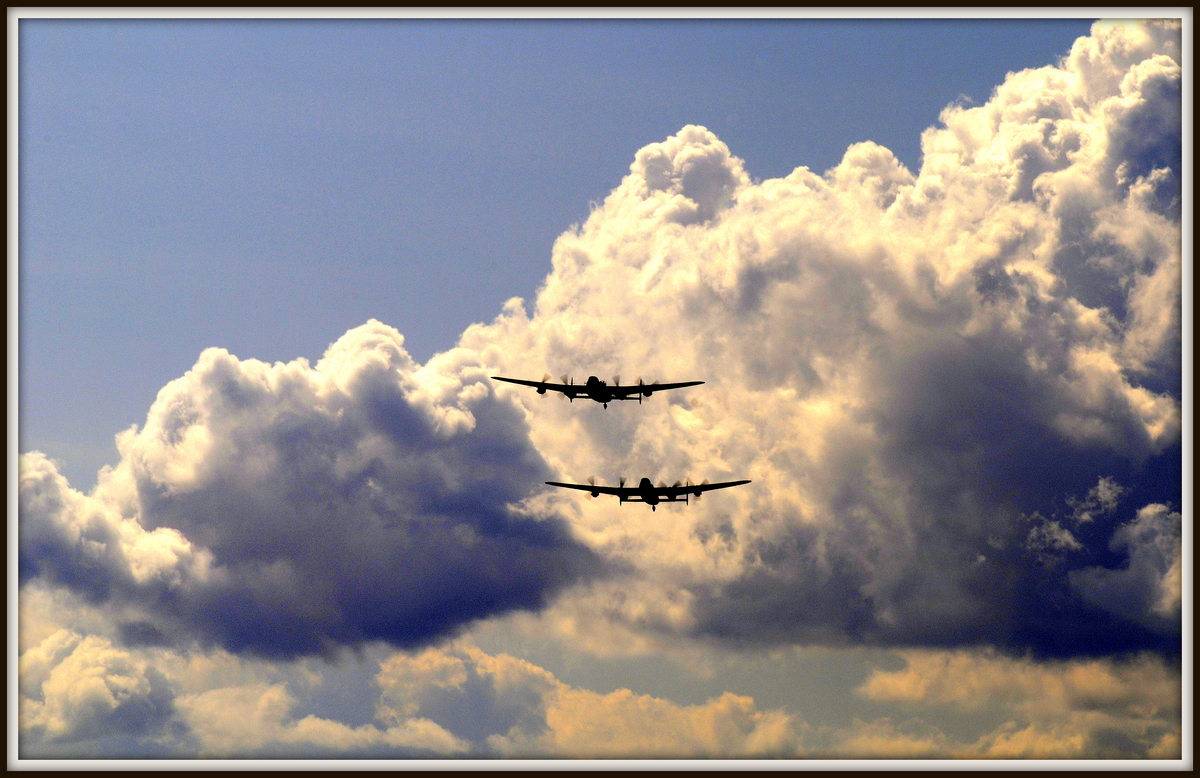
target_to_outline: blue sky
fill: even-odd
[[[40,448],[61,460],[73,483],[89,484],[100,464],[115,462],[114,432],[141,421],[160,386],[183,372],[205,346],[270,361],[316,356],[345,330],[374,316],[399,328],[418,360],[451,347],[466,324],[490,320],[512,295],[530,300],[548,271],[549,250],[557,235],[584,217],[626,173],[633,151],[690,123],[706,125],[734,149],[756,180],[781,176],[802,165],[820,173],[837,162],[849,143],[870,139],[889,148],[913,171],[920,165],[919,135],[947,104],[962,99],[984,102],[1007,72],[1050,63],[1088,30],[1090,19],[994,20],[458,20],[226,21],[25,19],[20,23],[21,309],[21,449]]]
[[[1184,155],[1191,22],[1087,20],[13,20],[19,27],[19,501],[13,587],[19,591],[16,700],[22,757],[909,757],[1175,759],[1190,752],[1190,501],[1185,288],[1191,265],[1181,238],[1192,191]],[[606,408],[488,379],[545,373],[705,383]],[[544,487],[544,481],[750,480],[687,505],[637,506]]]

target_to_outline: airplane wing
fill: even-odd
[[[744,484],[750,483],[750,479],[745,479],[734,481],[696,485],[692,485],[691,489],[694,494],[697,490],[701,492],[718,489],[731,487]]]
[[[679,497],[685,494],[696,496],[703,492],[718,489],[726,488],[740,485],[750,483],[749,479],[717,483],[681,485],[658,487],[658,491],[665,496]]]
[[[687,381],[689,382],[666,383],[652,384],[644,385],[644,388],[649,388],[655,391],[673,389],[703,384],[703,381]]]
[[[546,382],[542,382],[496,376],[491,376],[494,380],[498,380],[516,384],[534,387],[542,391],[547,389],[567,393],[582,393],[585,388],[581,385],[571,385]]]
[[[614,394],[622,396],[622,398],[626,398],[630,396],[636,397],[640,395],[650,396],[653,392],[699,385],[705,383],[702,381],[690,381],[686,382],[645,384],[635,384],[610,387]]]
[[[632,487],[616,487],[585,484],[573,484],[557,482],[544,482],[548,485],[559,487],[574,489],[601,494],[605,494],[619,496],[628,496],[636,492],[636,489]]]

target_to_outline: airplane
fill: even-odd
[[[650,397],[655,392],[703,384],[703,381],[694,381],[664,384],[656,383],[646,384],[639,378],[636,384],[621,386],[619,382],[619,376],[614,377],[612,386],[594,376],[590,376],[584,384],[576,385],[564,375],[561,379],[562,383],[558,384],[546,382],[551,377],[547,373],[541,382],[495,376],[491,376],[494,380],[535,387],[539,394],[545,394],[547,390],[561,392],[572,401],[578,396],[586,397],[603,404],[605,410],[609,402],[617,400],[632,400],[635,396],[640,404],[643,396]]]
[[[729,482],[692,484],[689,480],[685,485],[678,482],[671,486],[667,486],[661,483],[656,486],[647,478],[643,477],[637,487],[625,487],[625,478],[621,477],[619,487],[596,486],[593,478],[589,478],[589,484],[573,484],[557,482],[544,482],[548,485],[585,491],[589,492],[592,498],[605,493],[618,496],[620,502],[643,502],[650,505],[653,512],[659,502],[676,502],[682,500],[687,504],[691,495],[698,500],[703,492],[750,483],[749,479]]]

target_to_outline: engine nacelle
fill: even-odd
[[[598,497],[600,493],[597,491],[593,491],[592,490],[591,495],[593,498]]]
[[[651,397],[653,393],[651,390],[643,390],[642,394],[646,397]]]
[[[538,394],[545,394],[547,390],[546,389],[545,387],[538,387],[536,390]]]

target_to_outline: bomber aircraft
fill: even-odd
[[[576,385],[565,375],[561,377],[562,383],[548,383],[550,377],[547,373],[541,382],[496,376],[492,376],[493,379],[536,388],[539,394],[545,394],[547,390],[561,392],[572,401],[577,397],[586,397],[600,403],[607,409],[607,403],[618,400],[632,400],[635,396],[640,404],[643,396],[650,397],[655,392],[697,385],[705,382],[696,381],[662,384],[655,382],[646,384],[639,378],[636,384],[621,386],[619,382],[619,376],[614,377],[611,385],[591,375],[584,384]]]
[[[687,504],[692,495],[698,500],[703,492],[750,483],[749,480],[715,483],[704,482],[697,484],[677,482],[670,486],[661,483],[656,486],[645,476],[636,487],[626,487],[624,478],[620,478],[620,486],[616,487],[595,485],[594,478],[589,478],[589,484],[574,484],[555,482],[544,482],[548,485],[585,491],[589,492],[592,498],[605,493],[618,496],[620,502],[643,502],[649,504],[653,512],[659,502],[673,502],[682,501]]]

